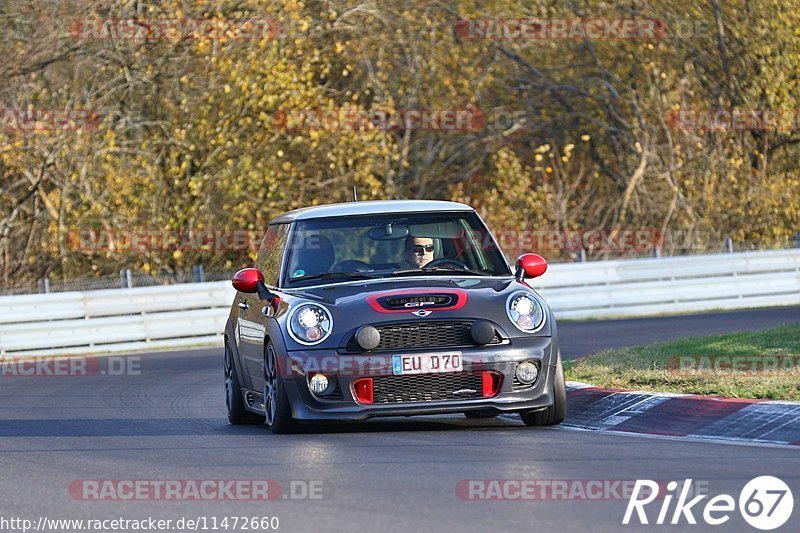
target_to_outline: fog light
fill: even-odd
[[[374,326],[363,326],[356,332],[356,340],[360,347],[365,350],[374,350],[380,343],[380,333]]]
[[[495,338],[496,332],[493,326],[490,322],[483,320],[479,320],[472,324],[471,329],[471,335],[473,339],[477,344],[484,345],[491,343],[494,338]]]
[[[327,393],[331,387],[331,382],[326,375],[319,373],[312,375],[309,381],[309,386],[311,391],[315,394],[319,395],[323,395]]]
[[[530,384],[535,382],[538,376],[538,367],[533,361],[525,361],[518,365],[515,372],[517,379],[525,384]]]

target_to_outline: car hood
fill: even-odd
[[[534,291],[527,284],[517,281],[513,276],[495,277],[465,277],[431,276],[427,277],[409,277],[338,283],[287,291],[283,293],[289,308],[310,300],[325,305],[332,313],[335,325],[333,338],[319,346],[342,345],[361,326],[369,324],[376,325],[380,323],[470,319],[484,319],[492,322],[508,337],[527,336],[512,325],[506,314],[506,301],[511,294],[519,290]],[[432,295],[439,294],[453,296],[451,303],[444,307],[400,303],[390,307],[386,299]],[[549,325],[534,335],[539,336],[550,336]],[[544,300],[540,298],[549,317],[550,312]]]
[[[416,276],[410,277],[386,278],[325,285],[306,288],[290,291],[291,295],[337,306],[345,306],[354,302],[363,302],[366,295],[379,292],[405,292],[417,289],[423,292],[431,289],[454,290],[466,291],[472,296],[497,297],[497,294],[505,291],[512,285],[518,285],[518,289],[527,287],[509,276],[503,277],[466,277],[462,278],[439,276],[422,277]]]

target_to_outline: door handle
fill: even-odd
[[[247,310],[249,308],[249,304],[248,303],[243,301],[237,304],[238,307],[243,310]]]

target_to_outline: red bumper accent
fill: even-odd
[[[484,371],[482,374],[482,396],[485,398],[490,398],[497,395],[500,389],[500,385],[502,381],[502,376],[496,372],[488,371]]]
[[[352,383],[354,397],[356,401],[362,404],[372,404],[374,399],[373,392],[373,382],[372,378],[361,378]]]

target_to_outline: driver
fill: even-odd
[[[433,238],[423,237],[415,237],[408,235],[405,240],[405,246],[404,257],[398,266],[401,268],[422,268],[433,260],[434,252]]]

